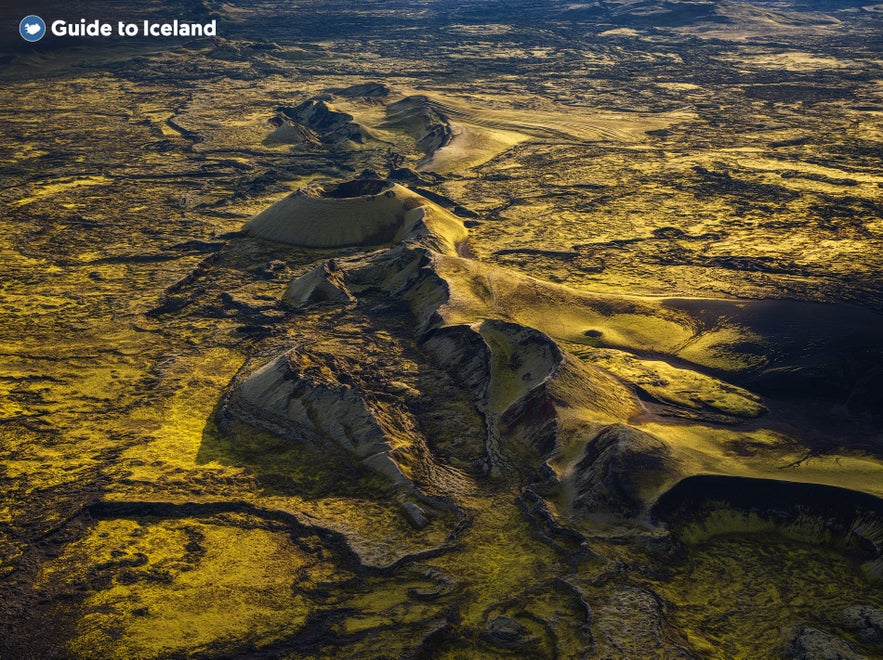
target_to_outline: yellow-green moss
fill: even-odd
[[[47,563],[36,582],[37,587],[73,585],[96,573],[105,578],[104,586],[91,593],[82,605],[77,635],[68,648],[76,657],[161,657],[177,652],[238,647],[247,641],[262,644],[297,631],[310,612],[310,605],[295,589],[329,576],[329,567],[302,551],[286,534],[255,528],[242,528],[210,523],[200,520],[178,520],[143,524],[128,520],[100,521],[88,536],[68,546],[60,557]]]
[[[720,537],[691,548],[686,563],[675,567],[669,579],[653,582],[650,586],[674,606],[669,610],[672,623],[685,634],[691,646],[705,657],[721,660],[778,657],[796,625],[814,625],[848,635],[838,628],[842,610],[855,603],[883,607],[883,591],[863,578],[858,564],[833,549],[787,541],[778,536],[757,534],[741,537]]]

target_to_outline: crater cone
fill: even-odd
[[[452,214],[401,185],[383,179],[358,179],[335,185],[304,188],[274,204],[250,220],[243,229],[251,235],[268,240],[311,248],[326,248],[383,245],[423,236],[432,237],[431,246],[446,252],[453,250],[455,245],[465,239],[466,231],[461,221]]]

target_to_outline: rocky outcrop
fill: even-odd
[[[651,591],[627,585],[616,588],[603,606],[595,609],[596,652],[598,657],[607,658],[645,658],[649,657],[669,660],[694,658],[694,654],[674,644],[666,635],[663,605]]]
[[[793,660],[861,660],[865,657],[855,649],[846,641],[829,633],[810,626],[803,626],[795,630],[785,650],[785,656]]]
[[[321,139],[314,131],[300,123],[285,116],[280,113],[269,120],[269,124],[274,130],[269,134],[265,140],[265,144],[282,143],[296,145],[311,148],[320,147],[322,143]]]
[[[382,83],[370,82],[350,86],[342,89],[334,90],[334,95],[350,99],[372,100],[384,99],[389,96],[392,90],[388,85]]]
[[[424,335],[422,347],[439,363],[445,364],[461,385],[470,391],[478,401],[486,401],[490,377],[490,350],[482,337],[474,327],[466,325],[440,326]]]
[[[291,282],[286,291],[284,299],[290,306],[298,308],[313,304],[326,302],[333,303],[348,303],[357,301],[349,291],[345,282],[342,269],[338,268],[334,259],[326,262]]]
[[[677,463],[669,447],[656,437],[624,424],[615,424],[606,427],[587,443],[582,457],[576,465],[570,478],[575,490],[574,508],[589,513],[608,513],[626,517],[634,517],[643,512],[646,500],[642,493],[643,484],[669,478],[677,469]]]
[[[489,318],[479,326],[479,331],[490,349],[491,371],[487,404],[488,418],[496,423],[496,434],[504,445],[500,449],[509,454],[525,449],[535,455],[533,463],[543,462],[556,448],[559,430],[557,410],[548,386],[560,369],[564,360],[563,354],[555,342],[542,332],[520,325]]]
[[[415,503],[410,501],[403,502],[401,509],[403,515],[410,524],[416,529],[424,529],[429,523],[429,521],[424,510],[420,506]]]
[[[501,615],[495,617],[488,623],[486,631],[482,635],[483,639],[491,645],[498,648],[521,652],[527,652],[536,647],[539,640],[528,633],[524,626],[509,616]]]
[[[426,497],[469,488],[468,479],[457,470],[437,463],[419,426],[404,401],[375,389],[372,372],[362,369],[357,359],[299,347],[288,350],[258,369],[244,372],[237,377],[218,414],[220,427],[229,428],[229,420],[236,419],[294,442],[318,445],[345,456],[378,473],[434,507],[449,507],[446,501]],[[428,524],[427,512],[416,505],[403,503],[403,514],[417,529]]]
[[[354,121],[354,117],[347,113],[338,111],[330,103],[330,96],[321,96],[306,101],[295,107],[280,107],[276,109],[280,117],[294,122],[312,131],[322,143],[329,146],[346,147],[354,147],[364,143],[371,137],[366,129]]]
[[[407,452],[420,437],[410,420],[399,410],[375,400],[360,386],[343,358],[325,354],[313,354],[299,347],[288,351],[235,384],[224,411],[276,434],[301,442],[310,442],[342,450],[353,455],[366,465],[384,474],[396,483],[403,484],[408,480],[391,456],[395,453]]]
[[[855,633],[861,641],[883,648],[883,609],[865,605],[854,605],[845,609],[842,616],[843,624],[845,628]]]
[[[386,109],[387,115],[387,124],[406,129],[412,134],[418,146],[426,155],[427,160],[434,152],[450,143],[453,138],[453,132],[445,109],[438,103],[423,95],[413,95],[388,105]]]

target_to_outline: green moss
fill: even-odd
[[[674,568],[669,579],[650,583],[652,588],[673,604],[670,613],[672,623],[685,634],[694,650],[705,657],[718,659],[778,657],[794,627],[805,623],[848,636],[840,627],[841,612],[846,607],[859,603],[883,607],[883,591],[863,578],[858,563],[832,549],[787,541],[776,535],[757,534],[737,537],[719,537],[689,548],[686,562]]]
[[[438,558],[436,563],[450,572],[461,584],[466,593],[461,614],[465,627],[480,627],[484,619],[484,611],[493,604],[520,595],[529,584],[553,577],[559,561],[553,549],[538,540],[520,511],[510,500],[502,495],[491,502],[485,502],[471,527],[464,535],[458,552]]]
[[[60,557],[46,564],[35,585],[74,588],[80,583],[92,583],[92,591],[83,603],[76,637],[70,642],[69,651],[77,657],[160,657],[186,650],[237,648],[247,641],[260,644],[294,633],[305,622],[311,608],[306,599],[291,590],[296,586],[300,591],[330,574],[330,566],[294,543],[287,534],[256,528],[241,528],[187,519],[143,524],[128,520],[100,521],[89,535],[67,547]]]
[[[585,360],[602,367],[629,383],[642,389],[660,401],[695,410],[708,408],[724,414],[750,418],[759,416],[767,411],[758,396],[744,389],[693,370],[678,368],[659,360],[644,360],[622,351],[585,348],[576,348],[575,353]]]

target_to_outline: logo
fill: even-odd
[[[45,22],[39,16],[33,15],[29,15],[22,19],[19,26],[20,35],[25,40],[29,42],[36,42],[40,40],[45,36],[46,30]]]

